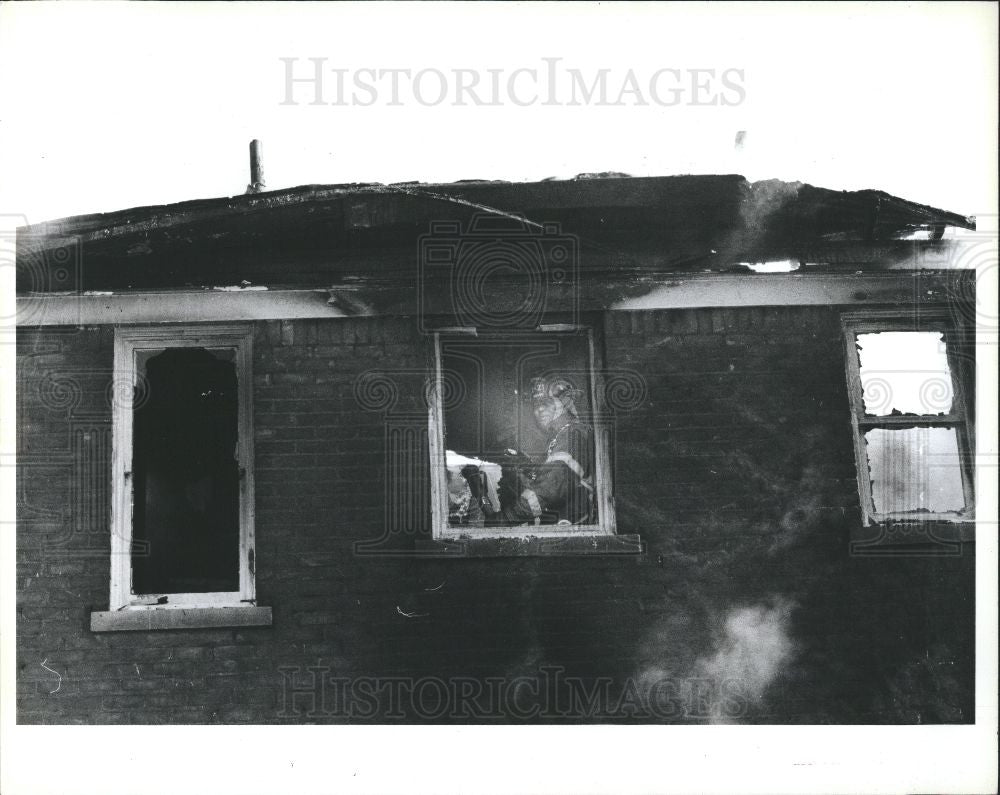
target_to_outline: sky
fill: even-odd
[[[911,200],[974,216],[996,212],[996,7],[984,4],[591,5],[351,4],[4,4],[0,11],[0,212],[34,222],[72,215],[243,193],[249,180],[247,142],[262,139],[268,189],[349,182],[448,181],[475,178],[523,181],[609,170],[642,176],[687,173],[741,173],[749,178],[798,180],[834,189],[879,188]],[[544,72],[551,61],[570,88],[574,68],[587,84],[607,70],[608,102],[533,103],[531,74],[518,74],[512,92],[505,91],[514,69]],[[393,106],[388,75],[371,91],[334,105],[335,69],[342,69],[347,88],[362,70],[426,70],[416,95],[404,91]],[[474,71],[485,87],[489,69],[501,70],[499,103],[456,105],[454,91],[438,102],[439,73],[453,89],[456,69]],[[288,104],[286,79],[312,75],[313,58],[323,59],[322,105],[310,85],[295,84]],[[668,104],[674,73],[659,74],[659,104],[650,97],[651,76],[664,69],[677,69],[685,90],[676,104]],[[724,71],[743,91],[714,92],[733,104],[693,104],[710,98]],[[631,69],[645,104],[631,93],[614,105]],[[691,92],[692,70],[714,70],[699,73],[709,92]]]

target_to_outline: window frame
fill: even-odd
[[[209,324],[116,327],[114,345],[114,399],[112,407],[112,478],[110,611],[140,611],[203,608],[246,608],[256,605],[255,566],[253,411],[252,402],[252,326],[248,324],[210,325]],[[148,594],[133,594],[131,589],[132,549],[132,522],[133,406],[121,397],[134,395],[137,382],[136,352],[181,347],[233,348],[235,352],[238,403],[237,462],[240,473],[239,591],[228,592]],[[166,596],[166,604],[155,601]]]
[[[428,411],[428,428],[430,469],[432,538],[437,541],[549,538],[585,538],[613,537],[618,535],[614,506],[610,452],[611,419],[600,396],[604,395],[604,386],[593,326],[573,324],[552,324],[522,331],[525,335],[543,333],[561,334],[583,333],[587,338],[591,412],[594,418],[594,481],[599,523],[588,525],[529,525],[506,527],[454,528],[448,524],[448,497],[444,463],[445,452],[443,403],[442,339],[457,339],[477,335],[476,328],[449,328],[436,330],[433,335],[434,355],[433,388],[429,390]],[[502,334],[513,336],[519,332],[505,329]]]
[[[848,397],[850,405],[857,478],[863,524],[867,527],[897,523],[917,523],[937,522],[953,524],[975,524],[974,468],[973,463],[975,434],[965,395],[964,372],[963,364],[956,352],[955,339],[959,331],[949,313],[943,310],[915,308],[904,312],[894,310],[842,313],[841,324],[845,346]],[[873,429],[934,428],[955,428],[965,509],[961,512],[878,512],[875,507],[865,433]],[[862,334],[875,334],[885,332],[942,333],[952,386],[952,407],[948,414],[905,414],[880,416],[866,414],[857,337]]]

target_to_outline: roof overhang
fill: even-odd
[[[580,274],[613,272],[643,274],[718,272],[746,269],[746,264],[789,260],[808,270],[910,267],[928,252],[936,262],[948,262],[949,242],[941,239],[947,226],[975,230],[975,219],[914,203],[874,190],[843,192],[774,180],[752,183],[738,175],[635,178],[619,177],[521,183],[473,181],[438,185],[413,183],[306,186],[277,191],[79,216],[18,229],[18,293],[35,293],[97,290],[150,289],[249,284],[296,288],[317,287],[354,278],[410,281],[421,274],[423,246],[437,235],[475,236],[484,223],[493,239],[524,235],[534,240],[568,239]]]

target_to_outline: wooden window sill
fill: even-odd
[[[604,535],[600,536],[553,536],[466,538],[444,538],[419,544],[421,553],[437,553],[444,557],[468,558],[546,556],[638,555],[643,553],[644,545],[638,535]]]
[[[974,521],[951,522],[933,521],[896,521],[879,522],[852,532],[850,550],[853,555],[912,555],[933,556],[962,554],[963,545],[975,543],[976,525]]]

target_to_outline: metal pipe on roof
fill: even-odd
[[[263,171],[262,143],[259,139],[254,139],[249,143],[251,179],[246,192],[249,194],[262,192],[266,188]]]

